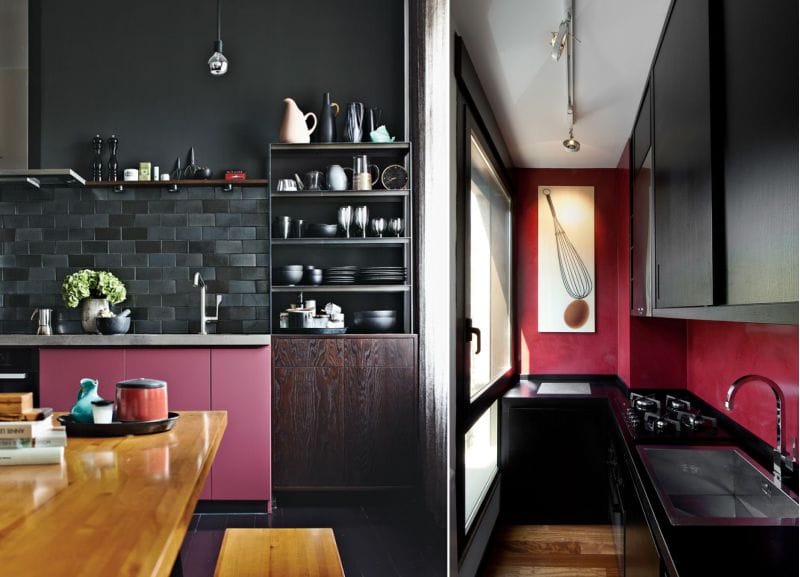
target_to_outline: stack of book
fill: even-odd
[[[66,432],[64,427],[54,427],[52,421],[52,409],[34,408],[32,393],[0,393],[0,465],[36,465],[61,463],[66,445]]]

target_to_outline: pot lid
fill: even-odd
[[[162,388],[167,386],[166,381],[148,378],[138,378],[136,379],[132,379],[119,382],[115,385],[119,388]]]

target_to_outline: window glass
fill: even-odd
[[[491,407],[479,418],[466,434],[465,439],[465,530],[469,529],[492,482],[497,472],[498,401],[495,401]]]
[[[471,143],[470,226],[469,250],[470,280],[470,310],[468,315],[472,320],[472,326],[479,329],[482,334],[482,352],[476,355],[477,344],[474,340],[471,348],[470,397],[474,397],[504,374],[511,367],[511,282],[510,273],[511,251],[511,210],[510,199],[477,140],[473,135]]]

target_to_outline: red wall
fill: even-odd
[[[687,376],[688,389],[723,412],[726,393],[731,383],[740,376],[753,373],[768,377],[780,385],[786,397],[787,429],[783,438],[787,439],[786,448],[791,447],[791,437],[798,437],[798,326],[696,321],[688,321]],[[775,442],[775,402],[773,392],[765,385],[753,382],[744,385],[737,395],[731,417],[772,446]]]
[[[517,255],[517,306],[520,354],[520,373],[525,374],[584,374],[616,374],[618,361],[617,334],[617,287],[618,175],[616,169],[520,169],[517,173],[516,220]],[[538,280],[537,275],[538,260],[537,203],[538,186],[595,186],[595,247],[596,333],[539,333],[537,327]]]
[[[629,198],[629,170],[626,147],[617,169],[521,169],[517,171],[516,224],[517,260],[517,317],[519,333],[520,374],[617,374],[630,388],[686,388],[724,412],[724,398],[730,383],[741,375],[752,373],[764,375],[781,385],[787,400],[787,437],[798,437],[798,327],[631,317],[629,313]],[[597,309],[596,333],[537,333],[537,256],[538,186],[595,186],[595,238]],[[737,396],[732,418],[770,444],[775,443],[774,396],[765,386],[750,382]]]

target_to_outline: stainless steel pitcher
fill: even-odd
[[[38,335],[52,335],[51,320],[53,309],[47,308],[38,308],[33,311],[31,318],[33,321],[38,315],[38,325],[36,333]]]

